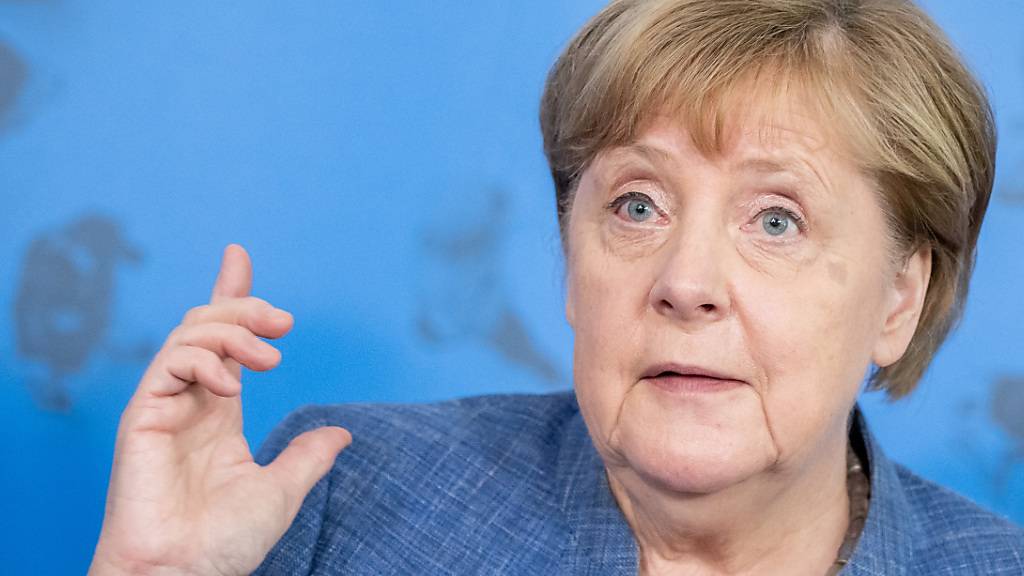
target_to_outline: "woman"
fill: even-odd
[[[541,106],[542,131],[554,180],[567,269],[566,316],[575,332],[574,395],[486,397],[426,406],[332,406],[301,409],[277,428],[255,462],[241,433],[239,363],[257,371],[273,368],[280,355],[258,337],[279,338],[292,327],[291,315],[249,295],[252,269],[244,249],[229,246],[209,305],[191,310],[153,361],[122,417],[106,514],[91,573],[285,573],[858,574],[1024,574],[1024,531],[888,461],[868,432],[855,404],[864,376],[895,398],[911,392],[962,309],[993,176],[994,133],[986,98],[934,25],[913,5],[899,0],[620,0],[611,3],[579,32],[551,71]]]

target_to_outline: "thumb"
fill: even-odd
[[[338,454],[352,442],[351,434],[342,427],[321,427],[304,433],[292,439],[288,446],[265,469],[267,473],[282,489],[286,497],[287,515],[289,523],[294,519],[305,497],[316,483],[330,470]]]

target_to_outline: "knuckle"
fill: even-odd
[[[223,326],[218,332],[218,337],[221,347],[225,353],[232,354],[238,353],[239,350],[244,350],[249,348],[253,345],[252,341],[255,337],[250,330],[243,326],[233,324]]]
[[[243,324],[251,322],[272,310],[274,307],[266,301],[257,297],[248,297],[239,312],[238,317],[238,322]]]
[[[182,325],[196,324],[202,322],[207,315],[210,308],[210,305],[201,305],[189,309],[185,314],[182,320]]]
[[[224,327],[224,333],[225,337],[234,340],[247,343],[257,336],[246,326],[241,324],[231,324]]]
[[[177,346],[169,352],[167,364],[176,366],[195,365],[197,362],[197,356],[193,347],[187,346]]]
[[[316,452],[313,445],[313,439],[308,432],[300,435],[293,439],[292,443],[295,448],[296,452],[300,453],[303,459],[312,458]]]
[[[179,346],[193,347],[214,353],[218,353],[225,347],[235,342],[241,337],[239,332],[246,332],[245,329],[236,325],[213,322],[209,322],[200,325],[180,326],[176,329],[177,332],[174,337],[173,343]]]
[[[158,352],[148,366],[144,376],[145,377],[155,373],[157,374],[161,372],[170,364],[174,362],[176,353],[178,346],[172,345],[169,342],[165,347]]]
[[[169,346],[172,346],[181,342],[186,337],[189,332],[188,326],[182,323],[171,330],[166,341]]]
[[[329,447],[326,441],[318,435],[313,434],[305,438],[304,447],[304,456],[318,469],[326,469],[330,467],[334,460],[328,456],[328,451]]]
[[[253,296],[249,296],[245,298],[247,305],[255,308],[259,308],[272,307],[272,305],[267,301],[259,297]]]

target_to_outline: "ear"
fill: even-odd
[[[925,245],[915,251],[907,260],[902,270],[898,272],[889,290],[888,306],[883,327],[873,353],[873,361],[878,366],[883,367],[893,364],[903,356],[916,330],[923,306],[929,283],[932,263],[932,252],[930,246]]]

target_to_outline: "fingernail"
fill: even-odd
[[[351,433],[346,429],[341,427],[333,426],[328,427],[332,429],[341,437],[343,442],[347,445],[351,444],[353,439]]]
[[[275,309],[272,314],[273,320],[280,322],[286,322],[292,318],[291,314],[283,310]]]

